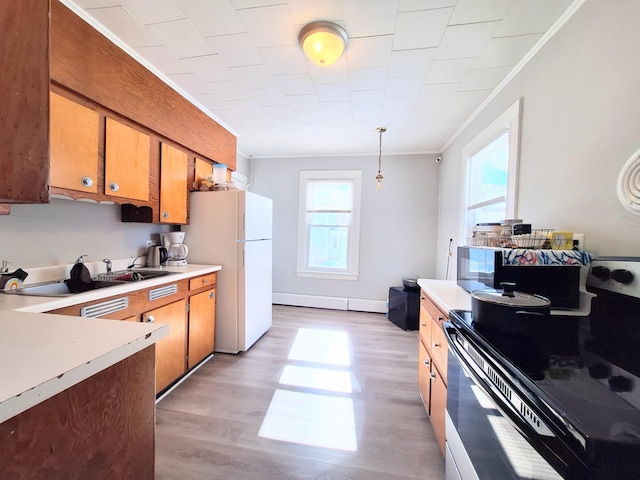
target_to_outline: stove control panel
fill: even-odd
[[[587,281],[587,290],[594,288],[625,295],[640,298],[640,257],[596,257],[591,263],[589,274]]]

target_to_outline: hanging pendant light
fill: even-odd
[[[376,187],[378,191],[382,191],[382,183],[383,177],[381,171],[381,166],[382,144],[382,134],[387,131],[385,127],[377,127],[376,130],[379,134],[379,147],[378,172],[376,177],[377,185]]]

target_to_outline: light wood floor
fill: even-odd
[[[417,331],[405,332],[391,323],[382,314],[274,306],[272,328],[248,352],[236,355],[218,354],[157,404],[156,453],[156,479],[202,479],[249,480],[294,479],[332,480],[444,480],[444,462],[417,390]]]

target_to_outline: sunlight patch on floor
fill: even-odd
[[[323,329],[314,329],[300,328],[289,353],[288,359],[313,363],[342,366],[350,366],[351,362],[351,354],[348,335],[346,331],[342,331]]]
[[[286,365],[283,370],[279,382],[280,384],[284,385],[344,393],[352,393],[351,372],[294,365]]]
[[[348,451],[357,451],[357,445],[353,402],[351,398],[335,396],[305,393],[278,389],[275,392],[266,415],[259,432],[260,437],[312,446]]]

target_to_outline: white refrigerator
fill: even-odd
[[[272,200],[249,192],[234,190],[223,191],[193,192],[190,197],[190,224],[181,228],[186,232],[184,241],[189,249],[188,261],[193,263],[222,265],[222,269],[218,272],[216,292],[217,299],[216,308],[215,352],[234,353],[247,350],[272,326]]]

